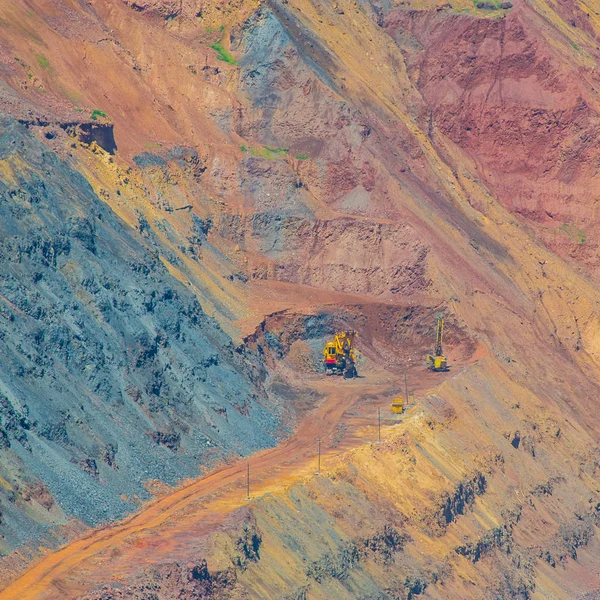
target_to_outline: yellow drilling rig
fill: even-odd
[[[434,371],[446,371],[448,370],[446,357],[443,355],[442,344],[444,325],[444,316],[441,312],[436,315],[436,337],[434,351],[434,355],[427,355],[426,360],[426,364],[428,368]]]
[[[346,378],[353,378],[358,376],[355,363],[354,342],[357,336],[357,332],[353,331],[343,331],[341,332],[336,332],[332,341],[327,342],[323,350],[323,362],[325,369],[326,375],[342,375]]]

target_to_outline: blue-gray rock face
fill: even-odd
[[[2,551],[8,551],[69,515],[92,525],[122,516],[138,506],[129,499],[149,497],[142,483],[153,478],[170,483],[199,473],[199,466],[229,455],[245,454],[274,443],[274,431],[279,425],[275,405],[270,403],[262,386],[265,373],[251,352],[235,346],[219,325],[205,314],[193,293],[171,276],[159,259],[156,240],[126,225],[95,194],[86,180],[19,124],[7,118],[0,119],[0,160],[4,166],[0,181],[0,474],[10,485],[0,488]],[[54,516],[40,517],[39,503]]]

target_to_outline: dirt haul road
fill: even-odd
[[[306,416],[294,434],[277,447],[254,454],[249,459],[225,466],[145,506],[142,510],[117,524],[93,531],[88,535],[41,559],[0,593],[0,600],[63,599],[72,598],[109,580],[122,580],[149,563],[181,558],[199,538],[223,523],[232,512],[246,504],[246,462],[250,464],[251,482],[251,496],[257,497],[314,474],[316,467],[316,439],[321,437],[322,463],[326,467],[328,457],[377,437],[376,421],[377,407],[389,408],[391,386],[399,382],[388,373],[380,373],[353,380],[344,380],[334,377],[311,382],[311,387],[323,396],[319,405]],[[424,373],[422,367],[414,367],[410,379],[421,383],[412,389],[419,394],[439,384],[450,373]]]

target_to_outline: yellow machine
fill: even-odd
[[[434,350],[434,355],[427,355],[426,362],[428,368],[434,371],[444,371],[448,370],[446,357],[443,354],[442,343],[444,324],[444,316],[441,312],[436,315],[437,326],[436,324],[436,338]]]
[[[408,380],[407,373],[404,373],[405,398],[399,397],[393,399],[391,409],[392,413],[397,414],[402,414],[409,403]]]
[[[346,378],[358,377],[355,364],[354,341],[357,336],[357,332],[353,331],[344,331],[335,333],[334,340],[326,343],[323,352],[323,362],[327,375],[342,375]]]
[[[400,397],[399,398],[395,398],[393,399],[391,409],[392,413],[398,414],[402,414],[404,409],[404,399]]]

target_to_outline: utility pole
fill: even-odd
[[[320,474],[321,466],[321,438],[319,437],[317,441],[318,441],[318,465],[317,474]]]
[[[250,500],[250,464],[248,461],[247,466],[247,500]]]
[[[381,441],[381,409],[382,408],[378,407],[378,440]]]

